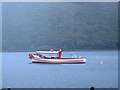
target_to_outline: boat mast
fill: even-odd
[[[59,54],[58,58],[61,58],[62,53],[62,49],[59,49]]]

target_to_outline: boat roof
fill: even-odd
[[[36,51],[36,53],[47,54],[58,54],[60,52],[58,51]]]

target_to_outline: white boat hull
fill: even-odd
[[[86,63],[86,59],[35,59],[37,60],[33,59],[32,58],[32,63],[47,63],[60,64],[68,64],[66,63],[70,64],[81,63]]]

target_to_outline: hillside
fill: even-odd
[[[117,37],[118,29],[118,16],[117,10],[118,12],[118,7],[117,3],[87,3],[81,2],[77,3],[73,2],[69,3],[68,2],[60,3],[55,2],[47,3],[43,2],[39,3],[33,3],[27,2],[21,3],[4,2],[3,5],[3,10],[2,14],[3,18],[2,17],[3,21],[2,43],[3,47],[2,46],[3,51],[7,52],[8,51],[28,51],[43,50],[52,49],[50,48],[57,49],[62,48],[65,50],[75,50],[84,49],[82,50],[93,49],[95,50],[100,49],[117,49],[118,45],[118,35]]]

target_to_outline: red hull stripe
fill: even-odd
[[[46,58],[49,59],[87,59],[83,57],[79,57],[81,58]]]
[[[47,60],[52,59],[61,59],[59,60],[66,59],[87,59],[83,57],[79,57],[81,58],[41,58],[44,59],[49,59]],[[40,57],[39,59],[41,59]],[[33,57],[33,59],[34,59],[34,58]]]
[[[69,62],[80,61],[85,61],[83,60],[70,60],[68,61],[57,61],[60,62]],[[44,61],[42,62],[47,61],[49,60],[47,60],[36,60],[39,61]],[[51,62],[51,61],[50,60],[50,62]],[[52,62],[53,62],[53,61],[52,60]],[[56,61],[55,60],[55,62],[56,62]]]
[[[84,61],[82,60],[78,59],[80,60],[63,60],[66,61]],[[38,59],[34,59],[34,60],[43,61],[51,61],[49,60],[44,60],[40,59],[42,60]],[[58,61],[60,61],[59,59]],[[56,60],[55,59],[55,61],[56,61]]]
[[[84,62],[44,62],[32,61],[34,63],[42,63],[55,64],[73,64],[82,63],[86,63]]]
[[[75,61],[83,61],[83,59],[75,58],[77,60],[74,60]],[[42,58],[32,58],[35,60],[42,60]],[[52,59],[52,60],[65,60],[65,59]],[[51,60],[51,59],[48,59],[43,58],[43,62],[45,60]],[[72,59],[68,59],[70,58],[67,59],[66,60],[69,60],[73,61]],[[79,59],[80,60],[78,60],[78,59]]]

